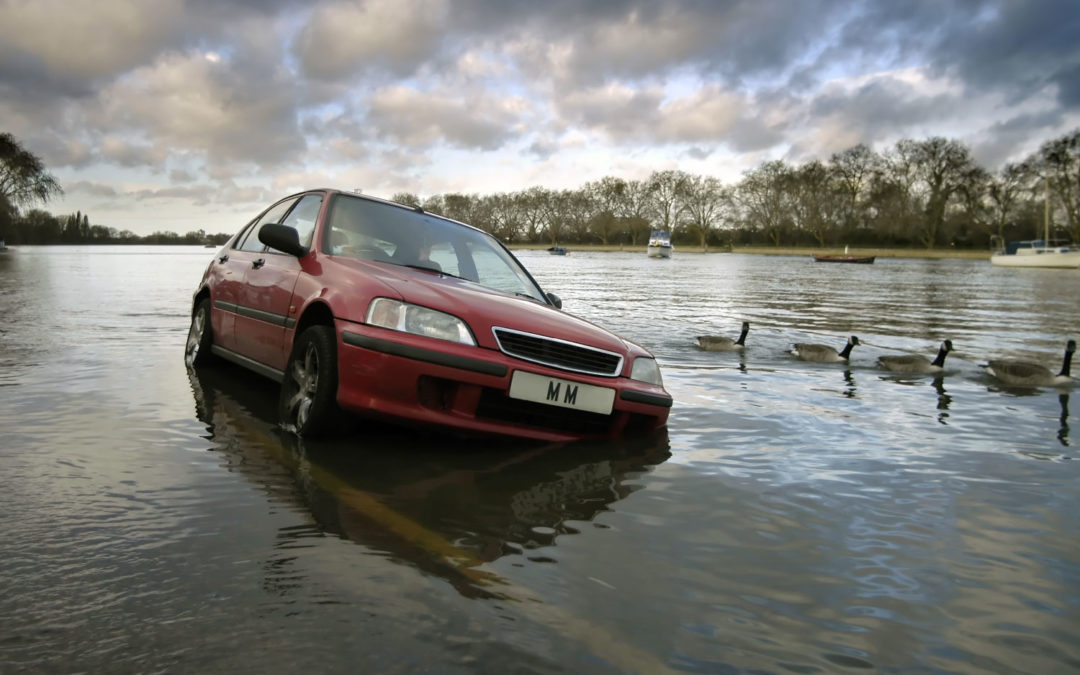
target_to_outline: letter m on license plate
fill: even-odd
[[[610,388],[602,387],[520,371],[514,371],[508,395],[513,398],[562,407],[610,415],[613,405],[615,390]]]

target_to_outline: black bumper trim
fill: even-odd
[[[500,377],[504,377],[509,369],[504,365],[467,357],[447,354],[436,351],[408,345],[404,345],[388,340],[381,339],[343,331],[343,341],[347,344],[364,348],[379,352],[473,372]]]
[[[672,397],[646,393],[630,390],[623,390],[620,395],[621,399],[626,401],[651,405],[660,407],[671,408],[673,404]]]

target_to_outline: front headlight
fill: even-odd
[[[630,377],[635,380],[657,385],[662,387],[663,385],[660,370],[654,358],[645,357],[639,357],[634,360]]]
[[[369,307],[366,320],[367,324],[400,331],[475,346],[476,342],[464,321],[452,315],[432,309],[387,298],[375,298]]]

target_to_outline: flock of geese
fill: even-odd
[[[1056,374],[1044,365],[1028,361],[1000,359],[992,360],[983,365],[987,373],[1006,385],[1021,386],[1051,386],[1067,384],[1072,381],[1070,372],[1072,356],[1076,348],[1075,340],[1070,339],[1067,343],[1061,370]],[[921,355],[913,354],[880,356],[877,361],[880,367],[896,373],[939,373],[943,371],[946,357],[953,348],[951,340],[945,339],[933,360]],[[841,349],[822,344],[804,343],[795,343],[790,351],[795,357],[804,361],[826,363],[848,363],[852,349],[860,344],[857,336],[851,335]],[[708,335],[696,337],[698,345],[701,350],[718,352],[739,351],[744,349],[750,325],[744,320],[739,338]]]

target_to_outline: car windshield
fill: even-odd
[[[333,255],[372,260],[405,266],[429,269],[464,279],[511,294],[518,294],[546,302],[542,292],[528,274],[508,251],[491,235],[436,216],[405,207],[347,195],[336,195],[329,209],[322,243],[323,252]]]

